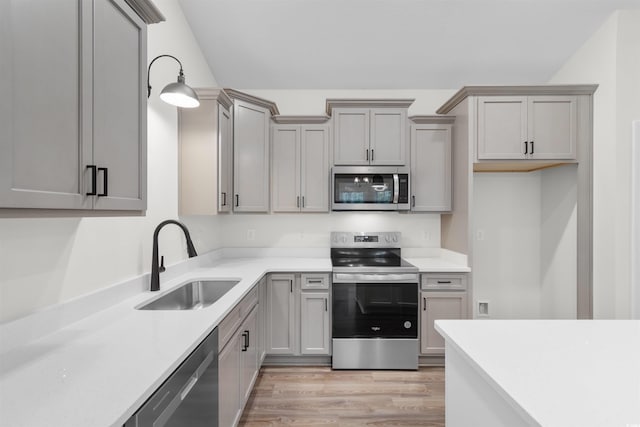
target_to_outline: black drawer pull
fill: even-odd
[[[530,154],[533,155],[534,153],[534,141],[529,142],[531,143],[531,147]]]
[[[91,170],[91,191],[86,193],[87,196],[93,196],[97,195],[97,169],[96,165],[87,165],[87,167],[86,168]]]
[[[450,284],[453,283],[449,280],[438,280],[437,283],[440,284]]]
[[[108,196],[108,168],[100,167],[102,168],[98,168],[98,171],[102,171],[103,173],[103,192],[96,195],[99,197],[103,197]]]
[[[527,155],[528,153],[528,143],[526,140],[524,143],[525,147],[525,151],[524,154]]]
[[[235,206],[238,207],[239,207],[239,196],[237,193],[235,196],[236,202]]]
[[[324,303],[325,301],[325,311],[328,311],[328,302],[326,298],[325,297]]]
[[[423,297],[423,311],[426,311],[426,297]]]
[[[222,206],[226,206],[227,204],[226,196],[226,192],[222,192],[221,195],[222,193]]]

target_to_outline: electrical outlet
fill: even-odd
[[[430,241],[431,239],[431,233],[428,231],[424,231],[423,235],[423,239],[427,241]]]
[[[489,301],[478,301],[478,317],[489,317]]]
[[[247,232],[247,239],[248,241],[252,241],[255,240],[255,229],[248,229]]]
[[[483,241],[485,237],[485,233],[484,230],[480,229],[479,228],[476,232],[476,237],[478,241]]]

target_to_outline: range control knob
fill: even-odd
[[[388,243],[390,243],[391,239],[392,238],[388,235],[385,236],[385,241]]]
[[[397,243],[398,241],[398,237],[397,235],[393,235],[392,239],[394,243]]]
[[[404,328],[406,329],[410,329],[412,325],[413,324],[409,321],[405,321],[404,324]]]

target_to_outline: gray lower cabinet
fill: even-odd
[[[308,124],[304,125],[288,124],[274,124],[272,128],[272,133],[271,206],[273,212],[328,212],[329,208],[329,126],[321,124]],[[283,119],[279,118],[277,123],[282,123]]]
[[[295,298],[294,294],[295,278],[295,274],[270,274],[267,279],[266,306],[266,326],[267,330],[266,337],[266,354],[294,354],[296,346],[295,341]]]
[[[0,15],[3,21],[0,48],[1,65],[0,98],[0,207],[23,208],[128,210],[145,210],[146,204],[146,25],[124,0],[82,1],[59,0],[41,3],[9,1],[0,3]]]
[[[218,361],[219,377],[218,389],[219,409],[219,426],[237,426],[245,405],[249,397],[260,368],[259,349],[261,339],[258,318],[260,312],[259,305],[260,283],[222,320],[218,327],[219,345]]]
[[[420,353],[424,355],[439,356],[444,356],[445,348],[444,338],[435,330],[434,321],[442,319],[469,319],[467,283],[465,274],[422,274],[421,283],[420,340]]]
[[[302,274],[270,274],[267,283],[267,344],[266,353],[273,355],[330,355],[331,329],[329,278],[328,273],[306,273]]]
[[[418,116],[412,117],[411,130],[411,210],[415,212],[447,212],[452,210],[452,171],[451,136],[453,117]]]
[[[231,100],[222,89],[198,88],[196,92],[200,99],[201,104],[198,108],[190,109],[178,108],[179,137],[179,215],[210,215],[231,210],[232,198],[232,157]]]

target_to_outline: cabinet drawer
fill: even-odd
[[[301,275],[301,289],[329,289],[329,275],[322,273],[305,273]]]
[[[243,319],[250,313],[254,306],[258,305],[258,288],[256,285],[243,299],[239,304],[240,308],[240,314]]]
[[[258,303],[258,288],[256,285],[233,309],[220,323],[218,327],[219,334],[218,347],[220,352],[233,335],[241,323]]]
[[[241,310],[241,304],[237,304],[233,309],[220,323],[218,327],[219,335],[218,343],[218,347],[219,353],[232,336],[241,323],[242,319]]]
[[[422,274],[421,281],[421,288],[424,290],[438,290],[467,291],[467,286],[466,275],[436,274]]]

